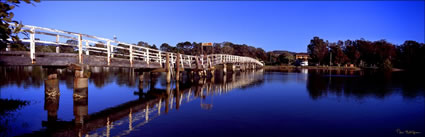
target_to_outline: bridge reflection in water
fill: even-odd
[[[100,70],[112,68],[102,68],[97,67],[90,68],[91,72],[75,70],[73,83],[73,109],[74,119],[70,121],[62,121],[57,119],[58,115],[60,92],[58,75],[53,71],[48,71],[47,80],[44,81],[45,87],[45,99],[44,108],[47,112],[47,121],[43,121],[42,124],[46,129],[28,134],[25,136],[121,136],[129,134],[135,129],[142,126],[163,114],[168,112],[173,109],[179,109],[181,106],[198,98],[203,99],[207,96],[219,95],[224,94],[236,88],[242,88],[251,86],[263,81],[263,70],[254,70],[229,74],[223,73],[217,73],[211,79],[202,78],[194,79],[191,77],[185,77],[179,82],[165,83],[165,89],[155,87],[161,75],[157,73],[147,72],[135,72],[134,69],[128,68],[128,83],[132,84],[136,83],[138,73],[138,90],[133,93],[139,98],[92,114],[88,114],[88,107],[89,77],[99,77]],[[211,109],[212,104],[202,104],[202,100],[200,107],[204,109]],[[147,87],[146,91],[143,87]],[[111,98],[106,99],[111,101]]]

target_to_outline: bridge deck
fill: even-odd
[[[78,64],[79,62],[78,54],[74,53],[35,53],[36,60],[34,64],[31,63],[30,52],[26,51],[9,51],[7,52],[0,52],[0,65],[21,66],[39,65],[40,66],[61,66],[65,67],[74,64]],[[83,64],[91,66],[107,67],[130,67],[131,65],[129,59],[119,58],[111,58],[111,61],[109,65],[107,63],[107,57],[102,56],[90,55],[83,55]],[[133,68],[142,68],[159,69],[164,68],[157,62],[150,62],[149,65],[146,61],[138,60],[133,60]],[[195,69],[195,65],[190,67],[185,64],[183,69]]]

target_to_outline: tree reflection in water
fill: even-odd
[[[396,72],[367,71],[341,71],[331,70],[333,71],[325,70],[309,70],[308,77],[306,85],[310,96],[314,99],[318,99],[329,94],[334,94],[340,96],[355,97],[361,99],[368,96],[373,96],[379,98],[383,98],[394,93],[401,93],[404,98],[414,98],[418,96],[424,96],[425,84],[423,84],[419,78],[423,78],[424,74],[422,73]]]
[[[362,99],[369,96],[376,98],[384,98],[395,93],[400,93],[405,98],[413,98],[424,95],[425,85],[415,78],[419,78],[424,75],[404,72],[395,72],[391,73],[367,71],[359,71],[295,70],[289,73],[285,72],[272,72],[252,71],[223,74],[218,71],[212,79],[193,79],[184,73],[180,82],[166,83],[161,73],[145,72],[128,68],[90,67],[83,77],[76,77],[74,71],[65,68],[33,67],[0,67],[0,88],[13,85],[24,88],[45,86],[44,109],[48,118],[41,122],[43,129],[26,135],[41,136],[53,136],[116,135],[126,135],[141,126],[161,115],[169,113],[174,109],[183,109],[184,104],[200,98],[200,107],[208,109],[215,109],[214,102],[205,97],[229,93],[237,88],[248,89],[271,81],[290,82],[296,82],[302,86],[306,84],[308,95],[315,100],[331,95],[351,97]],[[105,104],[106,108],[97,112],[88,113],[89,101],[97,99],[88,95],[94,88],[103,88],[108,85],[115,85],[129,87],[132,99],[125,100],[126,102],[115,105]],[[72,94],[70,106],[60,105],[59,98],[69,98],[60,94],[70,90]],[[71,120],[61,120],[60,108],[73,110]],[[59,89],[61,84],[66,86],[67,90]],[[57,74],[56,78],[50,80],[52,74]],[[94,86],[88,86],[90,82]],[[129,93],[124,91],[120,93]]]

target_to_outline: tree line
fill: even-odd
[[[258,48],[244,44],[237,44],[230,42],[215,43],[214,42],[212,46],[202,46],[202,43],[185,41],[187,42],[181,42],[176,44],[176,46],[170,46],[169,44],[165,43],[161,44],[160,46],[160,50],[169,52],[173,52],[178,53],[190,55],[212,54],[229,54],[234,55],[251,57],[260,60],[265,60],[267,59],[267,55],[265,51],[261,48]]]
[[[308,46],[307,51],[310,56],[310,64],[319,65],[336,65],[353,64],[360,67],[370,67],[386,69],[390,69],[393,67],[407,69],[421,69],[425,68],[425,47],[424,43],[420,43],[415,41],[409,40],[400,45],[396,45],[386,41],[387,40],[370,41],[363,39],[355,40],[351,40],[332,42],[322,39],[318,37],[314,37],[310,42]]]

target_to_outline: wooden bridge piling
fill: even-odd
[[[181,65],[180,67],[181,59],[180,53],[177,53],[176,65],[175,66],[176,70],[175,68],[176,73],[175,78],[176,76],[176,81],[179,81],[180,79],[180,69]]]
[[[45,93],[44,110],[46,110],[48,114],[47,113],[47,118],[48,122],[56,121],[57,119],[57,113],[59,106],[60,91],[59,88],[59,80],[57,79],[57,75],[56,73],[54,74],[49,74],[48,78],[44,81],[45,85]]]
[[[83,70],[75,70],[74,85],[73,102],[74,100],[74,110],[75,124],[81,125],[84,124],[84,120],[88,115],[88,76],[89,75],[85,74],[89,72],[84,72],[84,68]]]
[[[171,82],[171,76],[170,61],[170,56],[167,52],[166,55],[166,60],[165,64],[166,78],[166,82],[169,83]]]

